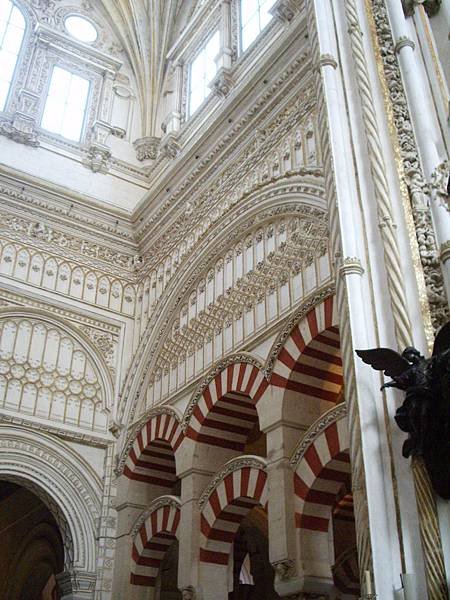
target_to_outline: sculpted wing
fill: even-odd
[[[356,350],[357,355],[367,364],[369,365],[374,369],[380,371],[384,371],[385,375],[389,377],[396,377],[402,374],[410,365],[407,360],[395,351],[388,348],[375,348],[377,349],[361,350]]]
[[[450,349],[450,322],[449,322],[441,328],[436,336],[433,348],[433,356],[440,354],[442,354],[446,351]]]

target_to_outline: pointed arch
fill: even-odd
[[[133,434],[125,448],[123,455],[124,462],[123,467],[123,473],[130,479],[171,488],[176,479],[176,472],[175,453],[184,439],[184,435],[178,414],[173,410],[166,407],[162,407],[151,412],[145,419],[144,424],[140,426],[137,433]]]
[[[268,385],[260,364],[251,357],[242,354],[230,358],[213,368],[194,394],[185,412],[184,421],[187,436],[202,443],[243,451],[249,434],[253,428],[258,418],[256,406]]]
[[[173,496],[162,496],[156,500],[138,520],[133,529],[132,564],[130,582],[134,585],[141,586],[154,587],[161,563],[169,547],[177,537],[178,527],[180,519],[180,500]]]
[[[201,531],[202,539],[200,551],[200,562],[227,565],[231,551],[234,537],[244,516],[253,508],[258,505],[266,509],[267,499],[267,482],[266,463],[262,458],[254,456],[247,456],[234,459],[225,465],[224,469],[216,476],[200,498],[199,503],[201,510]]]

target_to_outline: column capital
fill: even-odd
[[[69,570],[56,575],[56,579],[62,595],[62,600],[92,600],[95,589],[96,577],[95,573],[79,570]]]

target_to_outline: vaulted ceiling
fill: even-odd
[[[204,0],[101,0],[104,9],[128,57],[136,79],[138,97],[142,112],[143,136],[150,136],[155,135],[158,103],[161,95],[164,78],[167,66],[165,58],[168,51],[195,11],[202,4]]]

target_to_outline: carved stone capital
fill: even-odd
[[[138,160],[142,162],[146,160],[154,160],[157,158],[160,144],[160,138],[153,136],[148,136],[137,139],[133,142],[133,146],[136,151],[136,155]]]
[[[56,575],[58,585],[63,597],[66,596],[77,598],[85,598],[87,599],[91,597],[91,593],[95,590],[96,574],[88,572],[71,570]]]
[[[276,581],[286,581],[290,579],[295,576],[296,572],[295,563],[292,559],[287,559],[278,561],[272,563],[273,569],[274,567],[275,573]]]
[[[13,121],[6,120],[0,122],[0,134],[16,142],[35,147],[39,146],[40,144],[37,133],[34,128],[35,124],[34,119],[20,113],[16,113]]]
[[[415,45],[413,41],[412,40],[405,36],[400,36],[395,45],[395,52],[399,54],[401,50],[406,47],[410,47],[413,51],[415,49]]]
[[[273,15],[274,18],[284,23],[289,23],[294,17],[299,8],[297,0],[278,0],[272,7],[269,12]]]
[[[364,274],[364,270],[358,257],[347,257],[343,259],[343,260],[339,270],[341,277],[344,277],[348,275],[355,274],[362,276]]]
[[[218,96],[222,98],[226,97],[231,90],[234,84],[234,81],[232,76],[230,70],[223,67],[221,67],[213,79],[209,84],[210,89]]]
[[[437,14],[439,10],[443,0],[402,0],[403,9],[405,16],[413,16],[416,6],[423,5],[426,12],[429,17],[431,17]]]
[[[443,264],[444,263],[450,259],[450,240],[441,245],[440,250],[440,258]]]
[[[333,55],[329,54],[321,54],[319,60],[319,66],[322,67],[327,66],[331,66],[335,69],[337,68],[338,64],[338,63],[336,59]]]
[[[450,162],[446,160],[437,166],[435,170],[432,172],[430,180],[431,195],[432,199],[448,209],[449,209],[449,204],[450,196],[449,192],[450,184]]]
[[[109,148],[100,144],[93,144],[88,148],[86,157],[83,161],[83,164],[87,167],[91,169],[95,173],[106,173],[110,170],[110,166],[111,152]]]
[[[181,592],[182,596],[182,600],[195,600],[196,598],[196,592],[194,587],[192,586],[189,586],[182,588]]]
[[[160,147],[161,154],[167,158],[174,159],[178,154],[180,150],[180,146],[178,141],[177,136],[172,133],[169,133],[161,140]]]

